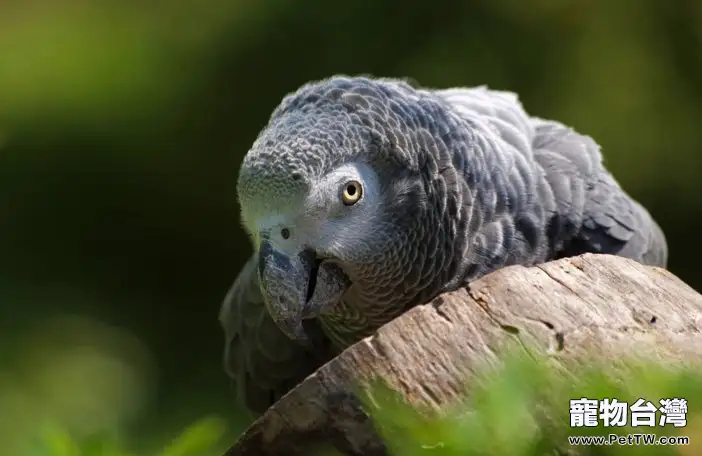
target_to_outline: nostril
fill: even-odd
[[[290,236],[290,232],[288,228],[282,228],[281,230],[281,234],[282,238],[287,240]]]

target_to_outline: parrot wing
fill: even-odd
[[[555,197],[559,219],[551,222],[549,235],[558,257],[575,256],[586,252],[612,254],[631,258],[645,264],[666,267],[668,253],[666,240],[662,231],[646,209],[627,194],[603,166],[599,145],[591,138],[557,122],[534,118],[535,134],[533,145],[536,159],[543,169]],[[571,235],[559,244],[559,233],[564,233],[574,231]]]

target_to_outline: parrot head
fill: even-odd
[[[370,166],[354,163],[340,166],[321,176],[302,177],[297,181],[285,172],[263,179],[273,192],[240,192],[242,212],[258,253],[258,267],[259,281],[268,311],[281,329],[292,339],[304,342],[306,338],[302,323],[303,319],[318,317],[320,313],[331,310],[349,289],[355,276],[354,264],[359,255],[371,248],[378,195],[377,176]]]
[[[408,243],[415,244],[431,231],[430,217],[422,219],[427,200],[419,175],[421,171],[401,134],[402,129],[410,128],[401,115],[392,115],[387,110],[394,91],[411,90],[408,86],[393,86],[369,80],[338,77],[323,82],[306,85],[283,100],[246,155],[240,168],[237,189],[243,225],[251,238],[258,256],[259,283],[268,311],[282,331],[292,339],[302,343],[308,341],[302,321],[332,313],[341,299],[362,300],[372,294],[375,301],[395,299],[409,293],[406,278],[414,274],[414,283],[421,282],[421,271],[413,264],[422,250],[406,248]]]

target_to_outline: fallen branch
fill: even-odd
[[[430,303],[415,308],[380,329],[376,334],[350,347],[300,384],[275,404],[247,430],[226,456],[311,454],[309,449],[318,444],[329,444],[345,454],[370,456],[386,454],[385,447],[354,393],[358,387],[379,379],[401,394],[409,404],[439,409],[455,402],[482,367],[501,365],[505,354],[512,350],[524,350],[534,358],[570,372],[594,359],[602,360],[624,371],[633,360],[659,361],[668,365],[686,366],[702,359],[702,296],[669,272],[615,256],[586,254],[533,267],[508,267],[484,277],[459,290],[438,297]]]

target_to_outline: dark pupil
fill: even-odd
[[[288,229],[287,228],[283,228],[281,231],[281,235],[283,238],[284,239],[288,239],[290,235],[290,233]]]
[[[348,196],[353,196],[356,192],[356,188],[354,185],[350,185],[348,186],[347,187],[347,193],[350,195]]]

